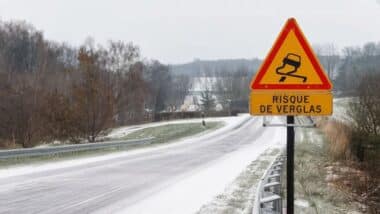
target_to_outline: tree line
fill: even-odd
[[[379,68],[380,64],[380,42],[369,42],[361,46],[348,46],[340,50],[333,43],[329,43],[321,45],[315,45],[314,48],[320,61],[334,85],[334,89],[339,92],[339,95],[348,96],[358,96],[358,88],[360,84],[360,80],[369,75],[375,75],[380,72]]]
[[[117,41],[110,41],[104,46],[97,44],[90,37],[79,47],[73,47],[63,43],[59,43],[45,39],[43,33],[26,23],[9,21],[0,23],[0,147],[32,147],[42,142],[49,142],[53,140],[79,142],[84,139],[94,142],[98,136],[114,126],[137,123],[150,119],[152,113],[162,111],[169,105],[178,105],[186,95],[189,85],[189,78],[185,75],[172,75],[169,71],[169,67],[154,60],[142,60],[139,47],[131,42]]]

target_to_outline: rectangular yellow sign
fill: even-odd
[[[330,91],[318,92],[320,91],[280,91],[257,91],[251,92],[250,99],[250,104],[249,106],[251,115],[300,115],[313,116],[332,115],[333,98]]]

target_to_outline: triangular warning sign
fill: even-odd
[[[256,74],[251,84],[251,89],[267,89],[274,90],[272,89],[307,90],[331,90],[332,85],[329,79],[326,75],[316,56],[313,52],[311,46],[310,46],[294,18],[289,18],[266,58]]]

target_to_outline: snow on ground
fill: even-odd
[[[30,164],[22,166],[10,166],[0,169],[0,178],[16,176],[45,171],[62,168],[77,166],[95,162],[113,159],[121,157],[144,153],[154,150],[164,149],[169,147],[176,146],[180,146],[184,143],[192,143],[194,139],[199,140],[203,138],[208,138],[221,135],[221,134],[232,130],[236,128],[240,124],[251,117],[247,114],[243,114],[236,117],[228,117],[206,118],[206,121],[222,121],[226,124],[223,127],[209,132],[205,132],[192,136],[186,137],[179,141],[168,144],[165,144],[156,146],[141,148],[129,151],[116,152],[114,153],[100,156],[86,157],[77,158],[70,160],[57,161],[51,162]],[[149,127],[162,125],[169,124],[192,122],[200,122],[200,119],[191,119],[187,120],[183,120],[169,121],[147,124],[136,126],[131,126],[120,128],[111,133],[111,136],[118,137],[123,136],[130,132]]]
[[[282,148],[285,142],[286,136],[285,128],[281,127],[272,127],[266,129],[264,133],[256,141],[264,143],[256,144],[251,144],[243,149],[241,149],[229,154],[224,157],[209,164],[189,175],[183,177],[183,179],[155,194],[129,207],[122,209],[119,213],[144,214],[156,213],[175,214],[196,213],[204,205],[212,202],[217,195],[223,193],[228,186],[233,185],[233,181],[247,168],[252,161],[256,159],[268,148]],[[261,126],[261,123],[256,123],[257,126]]]
[[[351,97],[347,97],[343,98],[334,98],[333,103],[333,113],[332,118],[339,121],[346,123],[351,123],[352,121],[352,120],[348,114],[348,110],[350,103],[355,102],[355,98]]]
[[[242,172],[240,174],[232,183],[228,185],[223,193],[218,195],[209,203],[202,206],[202,207],[198,212],[198,214],[230,213],[238,214],[251,213],[254,206],[254,200],[261,177],[263,176],[270,165],[282,150],[270,148],[258,157],[257,160],[252,161],[248,167]]]

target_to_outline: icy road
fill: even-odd
[[[173,143],[157,147],[113,154],[100,157],[85,158],[36,166],[29,166],[5,169],[0,170],[0,213],[136,213],[193,213],[218,194],[250,163],[268,148],[280,147],[284,145],[286,133],[283,127],[262,128],[261,119],[245,115],[232,119],[226,120],[227,125],[215,131],[189,138]]]

